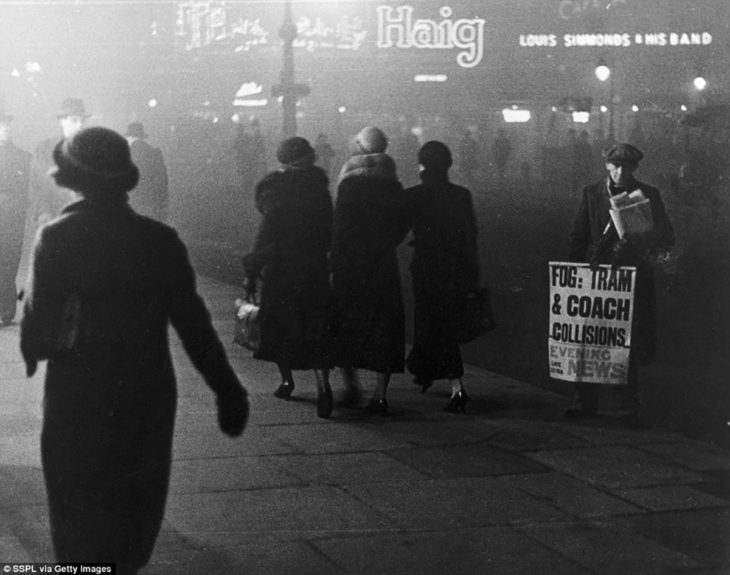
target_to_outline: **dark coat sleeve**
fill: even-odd
[[[675,239],[675,233],[658,190],[653,188],[648,188],[648,195],[651,205],[654,224],[650,239],[651,242],[650,249],[662,249],[668,251],[674,247]]]
[[[246,275],[253,280],[258,279],[261,275],[263,268],[271,261],[275,254],[277,231],[277,204],[276,197],[278,187],[275,172],[266,176],[256,185],[255,194],[255,205],[262,217],[252,251],[243,257],[243,264]]]
[[[61,260],[53,246],[58,245],[52,238],[53,228],[40,228],[33,249],[32,265],[23,297],[23,316],[21,321],[20,342],[21,353],[26,364],[27,375],[31,376],[35,373],[38,361],[50,358],[54,350],[54,340],[60,326],[65,299],[70,295],[60,280],[64,275],[60,265]]]
[[[464,218],[465,231],[464,236],[464,272],[465,286],[469,292],[476,291],[479,286],[479,279],[478,236],[478,228],[472,196],[470,192],[466,190],[464,202],[465,217]]]
[[[197,293],[195,275],[187,254],[187,250],[176,234],[172,231],[169,243],[169,274],[167,278],[170,295],[170,320],[180,337],[184,347],[193,364],[203,377],[210,388],[218,395],[232,394],[240,392],[241,385],[227,358],[224,348],[212,324],[210,315],[202,299]]]
[[[568,257],[570,262],[585,262],[587,258],[588,247],[591,242],[591,235],[589,214],[588,201],[587,197],[589,188],[585,187],[582,191],[582,195],[580,204],[574,218],[570,236],[570,244]]]

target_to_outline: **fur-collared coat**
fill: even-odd
[[[197,295],[195,277],[185,247],[173,229],[135,213],[123,197],[93,201],[85,199],[66,206],[60,217],[40,229],[35,245],[20,331],[21,350],[31,375],[38,361],[47,359],[41,453],[48,498],[53,542],[58,562],[116,562],[118,570],[135,571],[148,562],[161,524],[169,480],[177,393],[168,340],[168,323],[172,323],[193,363],[215,393],[223,397],[241,388],[201,298]],[[64,324],[55,317],[73,295],[80,301],[75,344],[67,351],[51,350],[48,337]]]
[[[341,172],[335,208],[331,260],[333,285],[338,306],[339,316],[337,331],[337,364],[346,367],[361,368],[383,373],[395,373],[404,371],[405,339],[404,313],[400,277],[396,249],[408,233],[409,225],[407,196],[397,178],[394,161],[385,154],[355,155],[345,163]]]
[[[331,361],[329,345],[332,301],[329,281],[328,258],[332,234],[332,203],[328,188],[328,179],[323,170],[315,166],[293,167],[269,173],[256,185],[256,206],[262,217],[253,251],[245,256],[243,262],[247,275],[251,280],[262,279],[261,305],[260,312],[261,341],[259,350],[253,355],[258,359],[275,362],[293,369],[318,369],[328,367]]]
[[[674,232],[658,189],[636,180],[631,183],[630,192],[639,188],[650,202],[654,226],[652,231],[637,241],[621,242],[613,224],[606,228],[610,221],[610,196],[612,192],[608,177],[582,189],[581,202],[575,217],[570,237],[570,260],[576,262],[589,262],[593,260],[599,263],[626,266],[636,266],[635,307],[632,329],[632,356],[641,363],[650,363],[654,357],[656,341],[656,301],[654,271],[645,255],[653,250],[670,250],[674,245],[675,237]]]

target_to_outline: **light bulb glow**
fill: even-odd
[[[595,74],[599,81],[604,82],[610,78],[611,72],[610,68],[604,64],[599,64],[595,69]]]

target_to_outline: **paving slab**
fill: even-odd
[[[546,524],[516,528],[532,537],[556,552],[601,575],[625,575],[629,574],[654,575],[667,575],[701,567],[702,565],[687,555],[667,548],[634,532],[618,529],[612,524],[593,521],[585,521],[566,524]]]
[[[623,500],[621,497],[589,485],[579,480],[557,472],[546,472],[519,475],[499,478],[504,482],[515,488],[547,501],[556,507],[575,517],[582,518],[595,518],[624,515],[645,512],[641,507]]]
[[[425,474],[409,466],[402,463],[392,456],[392,452],[367,452],[363,453],[341,453],[275,456],[268,458],[269,464],[277,466],[288,474],[294,476],[307,483],[325,485],[411,481],[420,481],[429,478]]]
[[[489,444],[514,452],[535,451],[576,448],[590,446],[589,441],[576,437],[565,430],[564,426],[553,423],[541,422],[510,421],[504,420],[501,424],[499,432],[489,439]],[[493,423],[491,425],[500,425]]]
[[[389,452],[391,456],[433,478],[479,477],[544,471],[544,466],[532,460],[498,448],[483,444],[469,444],[412,449],[398,449]]]
[[[643,514],[614,519],[612,523],[615,529],[635,533],[664,547],[678,552],[693,559],[709,569],[721,569],[723,574],[730,573],[730,509],[725,508],[698,509],[670,512]]]
[[[567,515],[552,505],[538,498],[491,478],[460,478],[458,479],[432,480],[417,482],[393,482],[384,484],[346,485],[346,490],[378,510],[404,529],[454,529],[468,527],[478,527],[525,522],[542,522],[566,519]]]
[[[359,533],[394,527],[393,523],[370,506],[340,488],[327,486],[299,486],[288,488],[278,488],[214,493],[180,494],[170,498],[166,514],[168,522],[180,533],[211,544],[225,540],[232,545],[242,535],[253,533],[272,533],[281,537],[296,538],[304,534],[311,536],[326,534]]]
[[[730,470],[730,454],[705,443],[694,441],[683,440],[678,442],[645,445],[637,446],[642,450],[696,471],[723,470]]]
[[[341,568],[335,564],[308,540],[284,540],[258,534],[251,537],[241,537],[238,541],[239,545],[235,546],[206,543],[190,537],[184,537],[177,532],[166,530],[161,535],[158,546],[166,550],[162,553],[155,553],[151,564],[143,570],[143,575],[197,575],[206,574],[235,575],[239,574],[254,575],[335,575],[342,572]]]
[[[478,529],[461,529],[453,531],[427,531],[358,537],[345,537],[315,540],[314,544],[335,562],[344,567],[341,572],[366,575],[384,575],[406,573],[417,573],[425,575],[463,575],[496,573],[510,575],[544,573],[548,564],[551,571],[563,575],[588,575],[591,571],[560,554],[540,545],[535,545],[533,540],[509,527],[489,527]]]
[[[215,416],[211,413],[210,422],[196,429],[192,427],[183,428],[176,426],[173,450],[173,459],[195,459],[201,457],[211,458],[218,457],[234,457],[248,455],[259,455],[293,453],[300,452],[297,448],[288,443],[281,436],[277,428],[254,426],[248,429],[243,437],[238,439],[232,439],[224,435],[218,428]]]
[[[409,445],[400,438],[394,438],[377,427],[362,425],[356,423],[344,425],[336,420],[320,420],[314,423],[298,425],[289,425],[276,428],[264,428],[276,434],[279,441],[290,446],[299,453],[327,453],[380,451],[397,449]]]
[[[592,484],[597,484],[612,489],[664,484],[677,484],[697,482],[704,478],[700,474],[671,465],[657,457],[628,446],[608,446],[604,447],[583,448],[568,450],[557,450],[528,453],[527,456],[544,465]]]
[[[211,493],[223,491],[236,491],[277,487],[293,487],[305,484],[301,479],[276,464],[271,457],[249,456],[245,457],[194,459],[175,461],[172,469],[170,483],[170,493],[177,494],[202,493]]]
[[[618,495],[642,507],[654,511],[663,511],[730,506],[730,502],[726,500],[706,493],[685,485],[662,485],[631,489],[621,489],[614,491]]]

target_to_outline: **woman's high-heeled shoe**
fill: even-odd
[[[421,387],[421,394],[425,394],[428,389],[433,385],[434,381],[430,379],[425,379],[417,377],[414,377],[413,382],[416,385]]]
[[[389,415],[387,399],[383,398],[372,398],[369,402],[367,408],[370,414],[377,415],[385,416]]]
[[[470,397],[467,395],[465,390],[461,390],[456,393],[452,395],[448,403],[444,408],[444,412],[455,413],[459,412],[465,413],[465,408],[466,404]]]
[[[289,382],[282,382],[275,391],[274,394],[275,397],[280,399],[289,400],[292,393],[295,387],[293,383]]]

